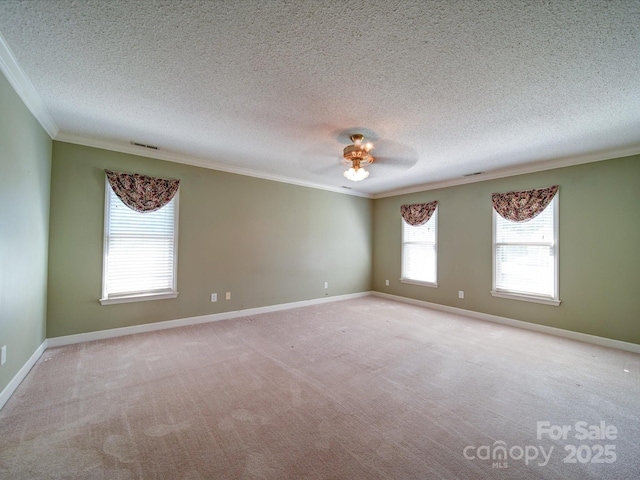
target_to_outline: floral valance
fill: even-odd
[[[401,206],[401,213],[402,217],[409,225],[416,226],[422,225],[430,219],[438,204],[438,201],[434,201],[429,203],[411,204]]]
[[[115,193],[125,205],[134,210],[141,213],[156,211],[164,206],[172,200],[178,189],[180,180],[158,178],[137,174],[121,173],[105,170],[109,184]]]
[[[497,213],[507,220],[518,222],[523,222],[528,221],[534,218],[544,210],[553,199],[558,190],[558,186],[556,185],[548,188],[538,189],[517,192],[497,193],[493,193],[492,196],[493,207]]]

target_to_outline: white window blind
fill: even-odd
[[[176,297],[176,287],[177,216],[178,194],[165,206],[154,212],[139,213],[129,208],[120,200],[107,182],[107,191],[105,221],[105,239],[103,273],[103,292],[102,303],[115,303],[119,299],[140,300]]]
[[[546,208],[533,219],[525,222],[515,222],[504,219],[494,210],[494,293],[509,293],[526,296],[537,296],[557,300],[558,296],[557,279],[558,252],[557,247],[557,195]]]
[[[425,224],[418,226],[412,226],[403,220],[402,237],[402,253],[401,280],[410,283],[421,283],[435,285],[437,284],[437,221],[438,209],[437,207],[430,219]]]

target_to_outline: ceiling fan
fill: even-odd
[[[344,148],[343,153],[343,157],[346,164],[351,164],[350,168],[343,173],[344,177],[355,182],[363,180],[367,178],[370,174],[363,167],[370,165],[374,162],[374,158],[369,152],[374,148],[371,142],[364,143],[364,135],[359,134],[352,134],[350,138],[353,144]]]
[[[358,182],[368,178],[370,173],[366,168],[376,162],[373,168],[375,177],[380,178],[391,175],[396,175],[401,171],[410,169],[417,163],[418,155],[415,150],[405,145],[393,141],[379,139],[375,132],[362,128],[353,128],[331,133],[332,140],[327,140],[303,151],[300,161],[301,166],[314,174],[326,177],[333,177],[336,173],[336,159],[342,165],[348,166],[347,170],[343,172],[344,177],[351,181]],[[342,155],[335,155],[336,148],[341,143]],[[351,140],[350,144],[343,146]]]

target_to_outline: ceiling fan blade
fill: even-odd
[[[307,171],[317,175],[325,175],[334,173],[338,174],[344,169],[341,169],[341,165],[337,162],[331,165],[319,166],[315,168],[307,169]]]
[[[407,170],[414,166],[418,160],[418,153],[410,147],[399,143],[387,140],[381,140],[375,144],[372,152],[371,152],[374,157],[375,161],[374,165],[386,165],[393,168]]]
[[[300,166],[305,170],[314,174],[321,175],[325,175],[333,170],[339,172],[342,167],[341,162],[341,157],[337,154],[335,145],[327,143],[328,144],[321,144],[302,151],[299,160]]]

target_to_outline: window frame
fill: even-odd
[[[409,225],[401,216],[402,225],[401,226],[401,273],[400,282],[402,283],[437,288],[438,286],[438,216],[439,204],[435,209],[430,219],[422,225],[416,226]],[[418,280],[406,277],[405,278],[404,265],[404,253],[405,243],[405,228],[418,228],[423,227],[433,221],[435,229],[434,236],[434,267],[433,265],[435,281],[433,282]]]
[[[111,194],[116,195],[109,183],[108,178],[105,177],[105,195],[104,218],[103,252],[102,263],[102,295],[99,300],[102,305],[118,304],[136,302],[176,298],[178,295],[177,287],[178,247],[179,205],[179,197],[180,191],[179,187],[172,200],[174,203],[174,221],[173,268],[173,274],[171,290],[162,292],[144,291],[131,294],[116,294],[109,295],[108,290],[108,275],[107,262],[109,250],[109,231],[111,215],[110,200]],[[123,202],[124,208],[128,208]]]
[[[550,246],[553,250],[554,262],[554,287],[552,296],[501,289],[496,288],[497,274],[497,241],[496,243],[498,213],[492,207],[492,285],[491,296],[496,297],[531,302],[555,306],[559,306],[561,302],[559,295],[559,192],[557,192],[553,199],[545,209],[553,206],[553,239]],[[516,242],[521,245],[540,245],[540,242]]]

